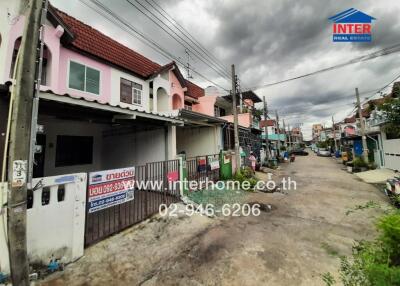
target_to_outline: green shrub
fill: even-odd
[[[356,157],[358,158],[355,158],[353,162],[354,166],[354,167],[359,168],[368,167],[368,163],[364,161],[364,159],[360,157]]]
[[[254,172],[253,169],[247,166],[245,166],[241,171],[241,172],[245,178],[249,179],[253,177],[254,176]]]
[[[234,177],[234,180],[240,182],[241,185],[244,181],[248,181],[252,191],[256,185],[258,181],[255,177],[254,175],[254,171],[249,167],[244,167],[242,170],[237,172]]]
[[[351,260],[345,257],[341,257],[340,276],[341,280],[344,286],[389,286],[400,285],[400,212],[396,211],[380,218],[376,226],[379,232],[378,238],[372,241],[359,241],[353,248]],[[324,282],[328,285],[327,281]]]

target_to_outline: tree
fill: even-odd
[[[377,108],[382,111],[384,116],[386,120],[386,122],[383,126],[383,130],[387,133],[391,134],[396,137],[400,137],[400,97],[398,98],[390,98],[386,99],[384,103]]]
[[[392,89],[392,97],[395,98],[400,98],[400,82],[395,82]]]

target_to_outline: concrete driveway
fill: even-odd
[[[247,198],[249,202],[258,202],[272,205],[272,211],[261,212],[260,216],[213,218],[181,215],[177,218],[161,218],[157,216],[147,221],[97,244],[87,249],[85,257],[67,267],[65,271],[54,274],[40,284],[45,285],[298,285],[324,285],[320,274],[330,271],[337,277],[340,255],[350,255],[354,240],[373,238],[375,234],[373,224],[376,218],[383,212],[381,208],[371,208],[351,212],[358,206],[372,201],[387,208],[386,198],[374,187],[358,180],[355,176],[341,170],[342,166],[333,159],[318,157],[311,154],[305,157],[297,157],[294,163],[284,166],[282,171],[275,172],[275,178],[289,176],[297,182],[297,190],[289,190],[284,193],[251,193]]]

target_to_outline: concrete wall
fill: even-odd
[[[217,96],[213,95],[209,95],[205,96],[198,98],[198,104],[194,104],[192,107],[192,110],[197,112],[211,116],[214,116],[214,104],[215,106]]]
[[[192,157],[202,155],[214,154],[218,153],[222,149],[221,132],[221,127],[217,126],[211,127],[177,127],[177,153],[184,151],[186,152],[187,157]]]
[[[123,107],[128,107],[135,108],[142,111],[150,111],[149,100],[149,85],[146,81],[139,78],[113,68],[111,70],[111,96],[110,101],[112,105],[119,105]],[[143,88],[142,93],[142,104],[140,105],[134,104],[136,105],[123,103],[120,100],[120,82],[121,78],[123,78],[142,85]]]
[[[400,139],[395,139],[387,140],[386,133],[382,133],[382,142],[384,157],[384,167],[387,168],[394,170],[399,170],[400,172]]]
[[[160,75],[159,75],[153,79],[153,111],[158,112],[165,113],[169,114],[172,110],[172,97],[170,93],[169,95],[171,84],[169,78],[168,71]],[[161,95],[156,92],[160,89],[158,88],[162,88],[165,92],[167,96],[164,94]],[[162,108],[157,108],[160,107]]]
[[[171,84],[170,92],[171,98],[171,100],[175,101],[175,106],[174,106],[173,101],[171,107],[178,107],[174,109],[179,109],[184,108],[184,92],[187,88],[183,88],[172,70],[170,71],[169,72],[169,80]]]
[[[70,173],[83,172],[88,172],[101,170],[119,168],[135,165],[141,165],[146,163],[176,158],[176,137],[175,133],[176,127],[170,126],[167,134],[164,128],[128,134],[118,135],[103,136],[103,131],[111,129],[111,126],[86,122],[63,120],[43,117],[39,119],[39,124],[43,124],[46,136],[45,163],[44,172],[46,176],[50,176]],[[93,136],[94,140],[93,147],[93,163],[86,165],[77,165],[65,167],[55,167],[56,145],[56,141],[57,135],[88,136]],[[165,143],[168,139],[168,144]],[[168,150],[168,155],[165,154]]]
[[[101,169],[102,165],[102,131],[107,127],[103,125],[85,122],[66,120],[61,120],[52,118],[40,117],[39,120],[39,124],[44,125],[44,127],[46,138],[45,159],[44,172],[45,176],[51,176],[71,173],[97,171]],[[55,167],[56,147],[57,135],[86,136],[93,136],[94,140],[93,145],[93,163],[85,165],[78,165],[63,167]]]
[[[27,210],[27,246],[30,263],[40,263],[47,266],[53,254],[56,259],[62,259],[65,263],[73,261],[84,255],[84,234],[85,220],[86,198],[86,190],[87,176],[85,172],[80,174],[64,175],[52,177],[39,178],[33,179],[33,185],[37,185],[40,182],[44,187],[35,190],[33,200],[33,207]],[[50,188],[50,200],[48,205],[42,205],[42,192],[45,188]],[[57,193],[60,186],[63,186],[65,190],[65,196],[63,201],[58,201]]]
[[[102,169],[111,169],[125,167],[135,165],[142,165],[148,162],[162,161],[166,159],[165,154],[166,149],[165,140],[165,131],[163,128],[150,131],[121,135],[108,136],[103,138]]]
[[[243,114],[238,114],[238,124],[246,128],[250,128],[252,124],[252,117],[251,113],[241,113]],[[220,118],[232,123],[234,122],[234,118],[233,115],[228,115],[226,116],[220,117]]]
[[[59,259],[65,263],[71,262],[82,256],[84,252],[84,235],[85,219],[86,197],[86,185],[87,181],[85,172],[80,174],[63,175],[53,177],[37,178],[33,180],[33,185],[38,185],[39,181],[43,187],[35,189],[32,208],[27,210],[27,247],[30,263],[38,263],[44,265],[48,265],[52,257]],[[7,221],[0,217],[0,272],[6,273],[10,273],[9,262],[8,249],[5,237],[3,231],[7,226],[2,224]],[[43,189],[49,189],[50,193],[50,199],[48,205],[42,205],[42,195]],[[58,201],[57,191],[60,186],[64,187],[65,193],[64,200]],[[7,187],[6,183],[0,183],[0,195],[6,196]]]

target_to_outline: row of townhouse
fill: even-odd
[[[232,104],[230,96],[219,93],[215,87],[204,89],[185,79],[174,62],[163,65],[156,63],[54,7],[49,6],[44,33],[44,55],[38,123],[43,126],[44,133],[37,136],[37,144],[42,146],[42,152],[36,154],[35,177],[39,177],[84,171],[116,168],[128,165],[138,165],[148,162],[174,159],[178,153],[185,153],[187,157],[218,153],[221,149],[233,149]],[[25,16],[18,13],[18,0],[11,3],[2,3],[2,10],[9,13],[0,30],[2,41],[0,48],[2,89],[0,109],[1,149],[4,145],[9,94],[9,87],[23,31]],[[254,104],[261,101],[251,90],[242,94],[244,108],[239,117],[241,146],[248,153],[253,150],[259,152],[259,138],[260,132],[252,112]]]
[[[135,195],[119,192],[122,185],[117,185],[117,198],[95,194],[101,190],[111,191],[106,177],[132,175],[135,181],[157,180],[174,181],[184,178],[200,181],[207,177],[215,180],[224,171],[229,178],[237,167],[227,151],[234,150],[234,138],[232,97],[211,86],[204,89],[183,77],[177,65],[173,62],[161,65],[114,40],[97,30],[54,7],[49,5],[44,28],[44,56],[39,99],[38,124],[42,127],[36,138],[36,145],[40,146],[36,154],[33,172],[33,190],[29,190],[27,196],[27,226],[28,254],[31,262],[48,263],[49,256],[66,257],[66,263],[83,255],[85,247],[144,219],[159,210],[161,204],[174,202],[183,194],[183,187],[140,187]],[[0,157],[4,155],[13,72],[22,40],[25,19],[26,1],[0,1],[0,116]],[[261,148],[261,132],[258,119],[255,115],[255,104],[262,101],[253,91],[245,91],[238,100],[240,146],[245,158],[252,151],[259,155]],[[9,270],[6,234],[0,234],[0,272]],[[0,187],[0,199],[7,197],[7,183],[1,182]],[[6,220],[0,219],[0,229],[6,228],[3,224]],[[223,163],[229,168],[223,169]]]
[[[272,149],[276,149],[280,146],[288,146],[292,148],[299,148],[303,142],[303,135],[302,131],[300,127],[294,127],[287,130],[280,125],[276,119],[267,119],[262,121],[260,125],[262,128],[267,127],[267,134],[263,128],[263,131],[262,137],[264,141],[268,135],[268,139],[272,145]]]
[[[362,119],[364,123],[368,151],[369,161],[375,163],[378,168],[386,168],[394,170],[400,170],[400,138],[396,135],[385,132],[383,126],[386,120],[376,106],[381,104],[387,99],[392,97],[392,93],[381,98],[370,100],[362,105]],[[363,150],[361,132],[361,124],[359,115],[355,112],[352,116],[346,118],[342,121],[337,123],[332,127],[328,128],[323,128],[321,124],[317,124],[313,126],[313,136],[314,142],[325,141],[329,139],[335,140],[337,145],[344,151],[350,151],[355,156],[362,156]]]

